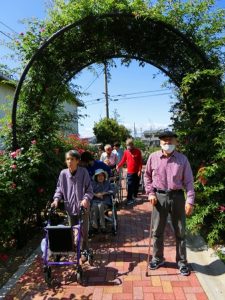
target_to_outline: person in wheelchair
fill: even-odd
[[[107,232],[105,222],[105,210],[110,207],[112,206],[112,197],[115,191],[113,185],[109,182],[108,178],[108,174],[102,169],[97,169],[94,174],[92,183],[94,195],[93,200],[92,198],[90,217],[91,229],[92,233],[97,233],[100,225],[100,229],[102,233],[106,233]]]

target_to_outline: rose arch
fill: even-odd
[[[62,28],[45,41],[34,54],[25,68],[18,84],[14,99],[12,115],[13,149],[25,143],[24,132],[32,132],[35,138],[42,138],[46,133],[51,131],[54,121],[52,113],[57,107],[63,89],[66,83],[76,76],[82,69],[94,63],[101,63],[112,58],[121,58],[123,62],[128,62],[132,59],[136,59],[142,64],[147,63],[153,65],[168,76],[181,92],[183,109],[198,128],[197,124],[202,107],[204,98],[212,98],[216,101],[221,99],[222,93],[220,74],[213,73],[214,64],[200,48],[196,46],[192,38],[168,24],[150,17],[136,16],[130,13],[113,13],[115,14],[91,15],[79,21]],[[216,136],[215,128],[216,124],[213,120],[213,110],[202,116],[202,123],[200,127],[205,125],[206,118],[208,126],[207,138],[211,140]],[[196,150],[195,153],[200,153],[193,141],[197,138],[205,138],[200,129],[196,129],[188,134],[191,150]],[[21,111],[17,118],[17,107],[22,98]],[[193,74],[192,81],[186,80]],[[202,156],[206,155],[203,150]]]
[[[180,23],[173,11],[173,19],[169,13],[155,14],[157,10],[140,7],[135,10],[140,13],[134,13],[133,4],[139,1],[127,1],[127,6],[120,11],[122,1],[81,1],[70,1],[62,7],[57,7],[49,21],[44,23],[43,34],[38,30],[29,31],[23,36],[20,49],[23,60],[27,63],[17,86],[14,98],[12,114],[12,132],[6,136],[7,151],[1,161],[0,168],[1,220],[0,231],[4,233],[5,240],[19,232],[19,239],[24,236],[24,228],[34,216],[40,215],[47,202],[52,196],[59,171],[63,167],[64,153],[68,146],[59,134],[60,123],[65,121],[61,112],[62,104],[70,86],[71,79],[76,78],[80,71],[96,63],[101,63],[114,58],[120,58],[122,63],[128,66],[132,59],[138,60],[140,65],[149,64],[159,69],[176,88],[176,101],[171,108],[173,125],[179,136],[181,150],[187,154],[196,176],[196,199],[195,214],[191,220],[191,229],[196,230],[203,228],[208,235],[208,241],[213,242],[225,239],[224,225],[225,219],[224,209],[225,171],[225,104],[223,90],[222,58],[217,56],[220,50],[212,45],[216,36],[211,33],[210,39],[205,39],[205,33],[208,29],[203,20],[195,31],[192,24],[185,24],[187,16],[184,11]],[[194,25],[199,24],[200,11],[195,20]],[[73,85],[75,94],[79,95],[79,89]],[[151,115],[151,105],[146,107]],[[65,1],[59,1],[60,6]],[[218,25],[216,17],[214,24]],[[218,32],[214,27],[213,33]]]

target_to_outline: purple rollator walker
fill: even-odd
[[[42,242],[41,246],[43,254],[44,272],[45,280],[48,285],[51,285],[52,278],[51,273],[51,266],[58,265],[67,266],[65,265],[75,266],[76,270],[77,280],[78,283],[82,284],[83,274],[82,268],[80,264],[81,250],[81,240],[82,234],[81,229],[83,221],[82,220],[82,216],[84,213],[84,208],[80,206],[80,212],[78,218],[78,224],[74,226],[66,226],[61,224],[52,226],[51,223],[51,216],[56,213],[55,209],[49,209],[49,217],[47,222],[47,226],[44,228],[46,235]],[[72,256],[74,260],[60,261],[61,256],[66,257]],[[53,259],[49,260],[50,255]]]

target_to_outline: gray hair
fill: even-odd
[[[126,145],[134,145],[134,143],[133,138],[128,138],[126,141]]]
[[[78,160],[80,160],[80,153],[76,150],[68,150],[70,151],[66,152],[66,157],[67,155],[75,158]]]
[[[109,144],[106,144],[104,147],[105,152],[108,148],[112,148],[113,147]]]

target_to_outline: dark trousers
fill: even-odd
[[[89,221],[89,209],[87,209],[82,217],[82,221],[83,221],[81,225],[81,250],[89,249],[88,248],[88,239]],[[68,218],[69,226],[73,226],[78,224],[79,220],[79,216],[77,215],[68,215]]]
[[[139,186],[139,181],[140,179],[137,173],[127,173],[127,188],[128,190],[127,199],[132,199],[133,195],[135,197],[137,197]]]
[[[164,232],[167,220],[168,213],[170,213],[176,239],[176,261],[179,267],[180,266],[187,263],[186,256],[185,224],[186,219],[185,214],[185,199],[183,191],[177,192],[169,192],[168,194],[156,193],[157,198],[158,200],[156,205],[153,210],[153,260],[163,261],[164,254]]]

